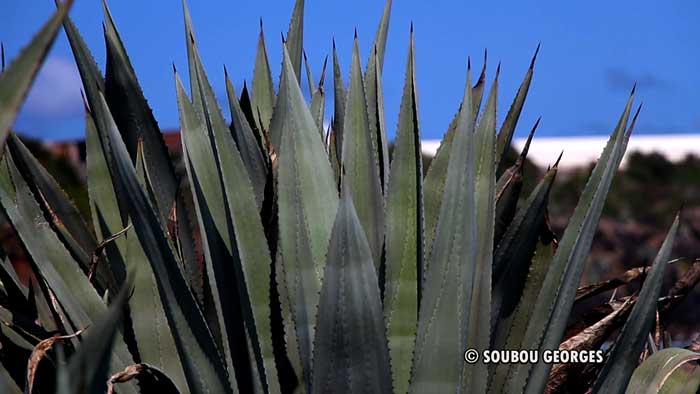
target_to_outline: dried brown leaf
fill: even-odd
[[[649,267],[637,267],[632,269],[631,269],[612,279],[602,282],[582,287],[577,290],[575,301],[578,302],[602,293],[606,291],[615,289],[623,285],[628,284],[648,272]]]
[[[45,358],[47,353],[57,341],[62,341],[76,337],[84,332],[88,328],[86,327],[72,334],[66,335],[57,335],[41,341],[36,345],[29,358],[27,368],[27,393],[30,394],[32,393],[36,372],[41,361]]]
[[[97,246],[92,255],[91,261],[90,268],[88,272],[88,280],[91,281],[103,252],[109,244],[113,242],[121,236],[125,234],[131,227],[131,223],[128,226],[114,234],[106,238],[101,242]]]
[[[591,326],[587,327],[576,335],[568,339],[560,345],[559,350],[573,350],[577,351],[592,350],[598,350],[602,344],[606,342],[613,333],[624,323],[636,300],[637,299],[629,297],[623,304],[616,303],[611,306],[613,311],[603,318]],[[577,363],[555,364],[550,374],[545,393],[550,394],[558,392],[566,392],[570,391],[572,385],[579,385],[578,377],[583,371],[586,364]]]

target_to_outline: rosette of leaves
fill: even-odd
[[[283,47],[280,83],[274,84],[261,25],[251,88],[236,92],[227,72],[228,118],[220,108],[198,50],[192,19],[184,3],[188,75],[186,82],[174,71],[185,175],[177,174],[108,7],[104,3],[107,62],[104,75],[67,13],[71,3],[63,3],[23,52],[0,75],[0,135],[5,142],[0,167],[0,203],[29,258],[33,276],[20,278],[9,259],[2,261],[0,301],[0,386],[3,392],[54,392],[307,393],[534,393],[552,389],[563,371],[546,364],[493,365],[463,363],[464,349],[597,349],[610,339],[614,343],[602,367],[587,372],[594,392],[624,391],[632,376],[631,386],[661,370],[653,355],[632,375],[653,324],[656,310],[680,299],[660,300],[660,284],[679,223],[676,219],[638,295],[610,304],[582,329],[569,325],[572,306],[584,297],[631,281],[578,290],[584,265],[612,178],[622,158],[638,113],[630,121],[632,93],[560,239],[547,226],[548,198],[557,173],[557,161],[529,195],[521,195],[527,151],[533,136],[514,164],[506,159],[534,72],[534,57],[500,127],[497,118],[498,71],[486,93],[486,61],[475,84],[468,65],[463,101],[424,177],[413,37],[411,31],[398,124],[392,129],[385,123],[382,76],[392,0],[387,0],[368,60],[363,68],[356,35],[346,84],[334,47],[333,62],[333,114],[330,128],[325,130],[325,66],[317,84],[307,60],[303,74],[304,0],[297,0]],[[61,188],[9,128],[61,24],[67,34],[84,85],[88,182],[92,223],[86,223]],[[302,94],[302,79],[307,80],[311,98]],[[395,132],[391,157],[388,146],[390,131]]]

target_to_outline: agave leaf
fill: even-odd
[[[244,115],[250,126],[256,133],[256,140],[261,141],[262,133],[257,124],[255,119],[256,117],[253,110],[252,105],[250,94],[247,84],[247,81],[244,79],[240,97],[238,98],[239,104]],[[261,147],[261,150],[264,151],[264,148]],[[223,69],[226,71],[226,68]]]
[[[133,227],[130,227],[126,235],[126,244],[127,252],[125,261],[127,270],[132,273],[133,287],[133,292],[128,302],[133,331],[140,357],[140,361],[157,366],[167,373],[180,389],[185,390],[187,386],[181,362],[165,313],[153,271],[148,261],[148,257]],[[142,186],[147,185],[142,146],[140,143],[136,159],[137,175]]]
[[[229,278],[234,278],[233,263],[233,252],[224,198],[216,156],[210,141],[212,138],[187,97],[179,77],[176,74],[176,86],[184,151],[186,159],[187,170],[193,190],[198,220],[202,237],[207,273],[216,315],[217,327],[220,331],[215,333],[229,369],[234,370],[234,361],[232,353],[233,340],[245,340],[245,336],[237,338],[229,335],[228,330],[232,330],[236,327],[241,328],[240,319],[236,319],[238,310],[234,306],[237,301],[236,288],[230,285]],[[242,352],[246,352],[246,345],[243,341],[244,349],[236,349]],[[242,360],[249,359],[243,355]]]
[[[29,186],[53,228],[66,247],[79,264],[85,274],[90,270],[91,256],[97,249],[97,242],[78,210],[70,199],[54,179],[32,154],[16,135],[12,134],[9,139],[8,146],[14,160]],[[118,285],[114,274],[110,267],[101,263],[97,268],[94,278],[97,287],[101,293],[109,289],[115,295],[118,291]],[[124,273],[115,266],[115,272]]]
[[[466,348],[476,349],[480,352],[489,349],[491,338],[491,305],[492,271],[495,215],[496,153],[496,114],[498,82],[498,72],[490,91],[485,110],[476,128],[474,142],[476,146],[475,169],[475,183],[474,187],[476,215],[476,258],[471,300],[469,308]],[[464,365],[462,377],[462,387],[468,392],[485,392],[488,381],[488,369],[485,363],[468,364]]]
[[[415,70],[414,42],[411,36],[403,95],[400,110],[386,201],[386,248],[384,308],[395,392],[407,393],[415,339],[418,310],[419,273],[422,273],[424,240],[422,194],[422,163]]]
[[[30,343],[28,339],[32,340],[33,342],[38,341],[38,334],[37,330],[32,330],[33,326],[34,326],[30,319],[25,316],[21,316],[8,310],[3,307],[0,307],[0,336],[3,340],[5,344],[11,343],[16,346],[29,352],[33,351],[35,345]]]
[[[350,186],[358,216],[366,232],[375,265],[378,270],[381,260],[384,224],[383,198],[379,171],[376,154],[375,142],[370,130],[365,92],[360,63],[358,40],[355,36],[352,60],[350,82],[345,113],[344,136],[342,150],[342,166],[346,172],[347,180]]]
[[[6,69],[3,65],[3,71],[0,75],[0,149],[2,149],[11,127],[28,92],[47,54],[53,43],[61,24],[72,4],[72,0],[69,0],[59,6],[52,16],[48,19],[39,31],[11,64]]]
[[[205,117],[203,99],[202,94],[200,90],[197,70],[196,41],[189,8],[187,0],[182,0],[182,4],[185,30],[185,38],[187,50],[190,90],[192,94],[191,102],[199,115],[203,121],[206,121]]]
[[[540,234],[540,239],[536,247],[527,278],[518,304],[513,313],[509,317],[504,316],[497,327],[498,331],[494,332],[493,349],[521,349],[522,338],[527,327],[537,298],[548,269],[556,250],[556,242],[544,239]],[[498,364],[492,366],[490,383],[488,393],[502,393],[510,369],[510,364]]]
[[[471,78],[468,72],[462,109],[459,114],[450,157],[439,217],[437,224],[434,245],[429,255],[429,261],[423,285],[410,389],[410,393],[445,392],[456,390],[461,384],[462,362],[461,352],[465,350],[470,306],[475,279],[475,268],[477,252],[475,178],[476,152],[472,109]]]
[[[675,390],[670,390],[669,384],[673,383],[673,376],[682,367],[700,359],[700,354],[685,349],[675,348],[670,348],[659,351],[643,362],[639,367],[635,369],[625,392],[630,394],[643,393],[653,394],[666,391],[670,393],[692,393],[696,392],[700,383],[697,372],[694,379],[689,379],[682,382],[677,382],[674,386]]]
[[[375,72],[372,75],[374,80],[366,79],[365,84],[367,87],[367,94],[368,112],[370,123],[370,134],[374,136],[375,154],[378,162],[382,191],[386,190],[388,182],[389,166],[389,152],[386,132],[383,91],[381,76],[381,72],[379,69],[378,61],[374,61]]]
[[[221,345],[230,369],[235,369],[237,384],[240,390],[246,392],[252,391],[254,387],[267,389],[255,325],[250,314],[250,306],[240,266],[244,253],[236,243],[242,229],[235,229],[227,210],[222,159],[233,153],[241,160],[204,69],[195,41],[189,13],[185,7],[186,29],[189,33],[188,48],[194,112],[190,110],[190,104],[181,83],[177,83],[181,121],[186,132],[183,147],[187,150],[189,182],[194,188],[202,235],[205,239],[205,260],[207,264],[207,275],[212,293],[220,334]],[[248,176],[244,166],[242,172],[232,176]],[[260,208],[255,204],[248,209],[256,211]],[[257,369],[250,363],[257,360]]]
[[[279,303],[279,311],[281,320],[283,336],[281,335],[283,340],[284,354],[289,362],[291,369],[291,373],[294,377],[293,382],[286,382],[290,385],[285,387],[284,382],[280,381],[280,383],[284,388],[295,386],[299,381],[303,375],[303,369],[301,363],[300,348],[295,329],[295,322],[292,314],[291,303],[285,281],[284,265],[282,261],[282,257],[278,250],[275,260],[275,282]],[[278,362],[280,374],[280,378],[284,378],[284,372],[282,364]],[[273,340],[276,340],[275,335],[273,331]]]
[[[97,242],[75,205],[51,175],[32,154],[17,136],[12,134],[8,145],[16,163],[35,190],[35,194],[40,193],[45,201],[46,208],[53,214],[61,225],[58,229],[66,240],[67,244],[74,246],[74,252],[79,247],[83,253],[92,253],[97,246]]]
[[[333,40],[333,65],[334,87],[334,121],[332,126],[335,136],[336,155],[339,163],[341,159],[342,155],[343,128],[345,121],[345,111],[347,96],[347,91],[343,80],[341,67],[339,62],[335,40]]]
[[[517,208],[523,186],[524,165],[534,133],[539,123],[539,118],[530,133],[524,147],[515,164],[506,170],[498,179],[496,186],[496,215],[494,235],[494,245],[497,246],[501,241],[504,234],[509,227],[517,211]]]
[[[304,18],[304,10],[305,0],[296,0],[291,18],[285,43],[288,50],[291,62],[299,85],[301,85],[301,69],[303,46]]]
[[[22,394],[22,391],[17,384],[12,378],[8,372],[4,367],[0,361],[0,392],[8,394]]]
[[[94,318],[104,311],[105,307],[98,294],[88,281],[84,273],[77,262],[73,259],[45,220],[42,212],[14,163],[10,154],[4,155],[0,175],[0,200],[4,209],[37,268],[36,272],[48,282],[50,288],[54,291],[69,315],[74,328],[81,328],[90,324]]]
[[[340,178],[341,172],[340,164],[338,156],[337,139],[337,133],[332,128],[332,124],[329,129],[328,146],[328,152],[329,158],[337,184],[339,185]]]
[[[29,288],[22,283],[17,274],[8,257],[0,258],[0,279],[4,292],[8,295],[10,305],[21,305],[22,300],[27,301],[29,296]]]
[[[352,202],[350,184],[345,180],[329,247],[318,311],[318,321],[314,355],[313,393],[392,393],[391,370],[377,276],[370,248]]]
[[[231,127],[232,136],[236,144],[236,148],[239,152],[247,170],[247,175],[251,181],[255,193],[256,201],[259,211],[263,204],[267,174],[267,167],[262,153],[253,130],[247,121],[227,72],[225,73],[226,86],[230,108],[232,122]]]
[[[94,326],[89,329],[76,352],[70,359],[67,367],[68,371],[70,392],[77,393],[102,393],[106,391],[108,374],[110,369],[110,355],[114,342],[118,340],[116,335],[121,325],[122,318],[132,286],[128,279],[124,287],[115,298],[107,311],[96,322]]]
[[[76,62],[83,84],[88,102],[92,111],[99,111],[99,92],[103,92],[105,89],[104,79],[100,70],[84,40],[77,28],[70,17],[66,17],[63,23],[64,28]],[[55,0],[58,7],[61,3],[61,0]],[[95,117],[102,117],[101,113]]]
[[[530,87],[534,70],[534,66],[540,46],[538,45],[529,67],[512,103],[509,109],[505,119],[498,134],[497,145],[497,154],[498,160],[497,175],[501,174],[505,168],[506,162],[506,155],[511,145],[517,123],[519,118]]]
[[[700,388],[700,366],[697,361],[693,363],[685,363],[680,367],[676,369],[672,372],[659,391],[659,394],[697,394],[697,392]]]
[[[472,94],[473,98],[473,112],[475,115],[479,113],[481,107],[481,103],[483,98],[483,94],[485,90],[486,80],[486,74],[487,62],[488,58],[487,56],[487,52],[485,49],[484,56],[484,60],[480,74],[478,79],[475,85],[474,85]],[[500,69],[500,63],[499,65],[499,71]]]
[[[592,173],[575,209],[545,278],[522,343],[523,348],[544,350],[557,348],[563,335],[574,298],[600,215],[615,172],[621,161],[629,137],[634,125],[634,119],[629,130],[625,130],[634,96],[632,92],[622,115],[612,135]],[[511,378],[508,383],[508,391],[519,392],[527,384],[527,392],[541,392],[544,388],[551,366],[540,362],[532,368],[530,364],[511,365]]]
[[[101,72],[83,38],[70,17],[66,17],[63,23],[77,66],[82,81],[85,94],[85,99],[92,115],[103,151],[107,153],[107,158],[111,148],[106,140],[107,129],[109,128],[108,115],[104,112],[100,102],[100,96],[105,90],[105,82]],[[126,220],[125,209],[120,206],[118,212],[124,223]],[[118,197],[117,202],[125,200],[121,190],[115,189]],[[110,173],[113,171],[111,162],[107,161],[107,167]],[[60,0],[56,0],[56,4],[60,4]]]
[[[106,309],[105,304],[86,277],[78,262],[73,258],[46,221],[40,208],[11,158],[11,155],[7,155],[4,163],[3,174],[3,182],[10,182],[3,185],[2,205],[6,208],[22,240],[36,265],[37,271],[46,281],[49,287],[61,304],[60,308],[65,310],[65,316],[61,318],[65,329],[70,333],[91,325]],[[114,351],[110,353],[113,367],[122,368],[132,362],[132,356],[128,351],[120,332],[114,345]],[[124,392],[134,392],[134,387],[130,384],[124,388]]]
[[[253,183],[250,179],[242,156],[230,136],[224,134],[224,138],[216,138],[216,147],[227,204],[230,215],[233,235],[238,257],[234,262],[240,302],[248,334],[252,343],[256,363],[258,363],[258,372],[264,380],[263,384],[268,392],[280,393],[279,381],[273,353],[270,319],[270,282],[272,263],[267,241],[258,210],[259,206],[257,201]]]
[[[453,141],[458,121],[458,117],[464,103],[462,103],[457,114],[451,122],[431,163],[425,176],[424,187],[425,225],[426,235],[425,233],[426,256],[429,256],[431,250],[445,187],[448,165]],[[483,93],[483,86],[476,84],[472,89],[472,115],[475,120],[478,109],[474,104],[476,100],[481,101],[481,96]],[[426,269],[429,261],[426,261]]]
[[[153,209],[140,183],[116,125],[112,120],[107,137],[113,149],[111,159],[115,164],[115,183],[127,192],[129,199],[125,201],[133,226],[144,249],[149,251],[148,255],[163,302],[164,309],[181,359],[189,390],[193,393],[206,393],[210,392],[234,393],[228,381],[226,369],[202,314],[180,270],[179,265],[160,222],[158,215]],[[102,103],[106,108],[106,103],[103,99]]]
[[[546,216],[548,198],[557,173],[557,166],[547,172],[542,180],[532,192],[513,220],[501,241],[495,249],[493,261],[493,292],[492,315],[494,329],[493,332],[500,332],[498,325],[503,322],[505,317],[511,316],[520,299],[539,236],[539,229],[544,225]]]
[[[373,44],[374,52],[369,58],[366,74],[366,78],[371,79],[368,74],[372,73],[375,65],[375,62],[381,72],[383,69],[385,53],[390,21],[392,4],[392,0],[386,0],[384,6],[383,13],[378,26]],[[373,54],[376,53],[377,58],[375,60]]]
[[[260,190],[260,204],[258,202],[245,165],[231,135],[228,131],[205,73],[195,43],[190,40],[190,52],[192,59],[191,80],[196,81],[195,97],[199,93],[200,111],[206,121],[208,134],[189,107],[189,102],[180,83],[178,89],[183,125],[187,122],[185,146],[192,167],[188,168],[192,183],[196,188],[200,219],[205,224],[210,216],[214,226],[202,231],[212,244],[204,249],[209,251],[208,272],[226,356],[231,358],[231,363],[235,368],[239,388],[246,392],[261,386],[266,391],[279,392],[278,380],[272,352],[269,300],[269,281],[271,265],[269,253],[265,259],[266,238],[257,212],[261,208],[264,190]],[[238,111],[238,125],[242,127],[244,123],[242,111]],[[234,285],[230,286],[230,277],[235,279]],[[187,17],[187,30],[192,30]],[[250,202],[246,199],[250,190]],[[209,140],[213,141],[214,146],[209,145]],[[264,164],[260,155],[260,165]]]
[[[125,208],[121,205],[125,198],[122,189],[111,187],[111,182],[113,170],[109,157],[111,148],[106,139],[110,114],[105,113],[105,106],[101,105],[100,96],[105,90],[105,82],[101,72],[83,38],[70,17],[66,17],[63,23],[81,78],[90,115],[86,122],[86,134],[88,157],[92,151],[92,157],[102,156],[95,170],[99,175],[90,175],[91,159],[87,158],[88,174],[88,190],[91,201],[91,210],[94,228],[98,238],[105,239],[125,227],[126,219]],[[123,257],[125,252],[123,239],[110,244],[107,248],[107,256],[118,283],[124,281]]]
[[[270,69],[263,30],[262,19],[260,22],[260,31],[257,48],[252,84],[252,107],[256,115],[255,119],[259,130],[269,130],[275,101],[275,96],[273,82]]]
[[[451,122],[439,146],[435,156],[431,160],[429,167],[425,176],[424,185],[425,232],[426,252],[426,256],[430,255],[443,196],[444,194],[447,171],[451,149],[458,120],[463,104],[461,104],[458,112]],[[423,270],[427,269],[428,260]]]
[[[156,205],[165,224],[173,209],[185,206],[182,195],[178,195],[179,180],[159,127],[145,98],[105,0],[102,1],[105,15],[105,35],[107,50],[107,58],[105,92],[109,107],[114,115],[118,128],[125,134],[124,138],[131,155],[135,157],[136,144],[139,140],[143,141],[145,167],[158,176],[156,181],[150,183],[155,199]],[[197,261],[191,224],[187,215],[178,215],[179,224],[177,233],[170,234],[174,242],[181,244],[183,263],[188,266],[197,265]]]
[[[323,65],[321,77],[317,88],[313,90],[312,99],[310,107],[310,110],[314,118],[315,122],[318,127],[321,138],[324,140],[324,128],[323,128],[325,108],[325,91],[324,86],[327,63],[327,57]]]
[[[309,92],[311,94],[313,94],[316,90],[316,89],[313,78],[312,73],[305,49],[301,52],[303,53],[303,57],[306,73]]]
[[[365,84],[370,132],[375,140],[375,155],[379,167],[382,190],[386,190],[388,180],[389,168],[389,157],[385,121],[382,86],[381,81],[381,72],[383,68],[385,51],[391,12],[392,0],[386,0],[383,14],[378,27],[375,38],[372,52],[369,58],[365,75]],[[411,24],[411,34],[413,34],[413,27]]]
[[[279,98],[275,116],[281,119],[279,162],[277,180],[279,219],[279,249],[283,259],[283,269],[299,346],[305,383],[310,384],[312,346],[316,311],[326,253],[338,202],[337,187],[322,141],[318,137],[317,128],[305,102],[298,83],[294,78],[292,65],[285,47]]]
[[[134,290],[129,302],[129,307],[133,330],[141,361],[157,366],[165,371],[181,390],[187,389],[187,385],[184,374],[183,369],[165,312],[154,274],[147,256],[133,228],[127,232],[127,268],[134,274]]]
[[[62,323],[60,319],[63,313],[60,309],[60,305],[49,305],[49,300],[51,296],[50,291],[46,286],[46,285],[39,282],[30,282],[30,290],[29,295],[33,300],[38,321],[42,328],[48,332],[55,332],[60,330],[65,331]]]
[[[97,238],[106,239],[111,235],[125,228],[120,211],[119,196],[116,191],[113,182],[108,163],[108,155],[100,141],[101,137],[97,130],[96,123],[91,113],[86,110],[86,154],[87,182],[93,225]],[[126,240],[120,237],[107,245],[105,251],[109,265],[109,270],[122,282],[125,277]],[[102,276],[103,268],[98,265],[98,278]]]
[[[658,299],[660,294],[665,269],[679,225],[679,220],[677,216],[669,231],[667,236],[658,253],[649,274],[642,287],[637,302],[631,312],[629,317],[611,351],[593,387],[593,393],[622,393],[624,388],[628,384],[636,365],[638,358],[644,347],[645,338],[653,326],[655,319]]]

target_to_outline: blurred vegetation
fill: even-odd
[[[627,158],[626,164],[616,174],[603,214],[605,217],[621,221],[633,221],[643,224],[660,228],[667,226],[669,220],[681,206],[700,206],[700,183],[697,178],[700,173],[700,158],[691,155],[679,162],[673,163],[659,153],[646,154],[632,151]],[[550,207],[552,216],[566,216],[572,211],[593,167],[592,163],[588,168],[561,173],[552,194]]]

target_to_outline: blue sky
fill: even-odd
[[[488,76],[490,82],[499,59],[502,63],[498,115],[500,123],[524,74],[537,44],[542,43],[530,92],[517,133],[524,136],[539,115],[544,116],[539,135],[609,134],[615,123],[634,81],[638,81],[638,98],[645,103],[637,131],[641,133],[685,133],[700,132],[700,9],[698,0],[655,1],[649,0],[588,1],[584,2],[546,0],[528,1],[394,0],[383,79],[387,122],[390,134],[394,132],[403,83],[410,22],[415,24],[419,113],[423,138],[440,139],[458,106],[463,91],[467,56],[471,56],[477,73],[486,47],[489,54]],[[251,79],[260,16],[263,20],[273,75],[279,75],[281,54],[280,33],[286,32],[294,0],[189,0],[201,53],[213,85],[224,101],[223,64],[227,67],[237,86]],[[171,66],[173,61],[184,74],[187,68],[181,1],[177,0],[112,0],[110,7],[146,95],[163,130],[177,127],[178,119]],[[79,80],[65,35],[61,33],[15,126],[18,131],[36,137],[58,140],[82,137],[84,132]],[[320,77],[323,58],[331,53],[334,36],[347,82],[354,29],[358,29],[363,60],[367,59],[384,2],[377,0],[306,0],[305,45],[316,78]],[[12,59],[53,10],[52,0],[10,0],[0,2],[0,41],[5,43],[8,59]],[[99,0],[77,0],[71,14],[101,66],[104,70],[104,43],[102,35],[102,12]],[[332,112],[332,80],[329,72],[326,82],[328,87],[327,114]]]

